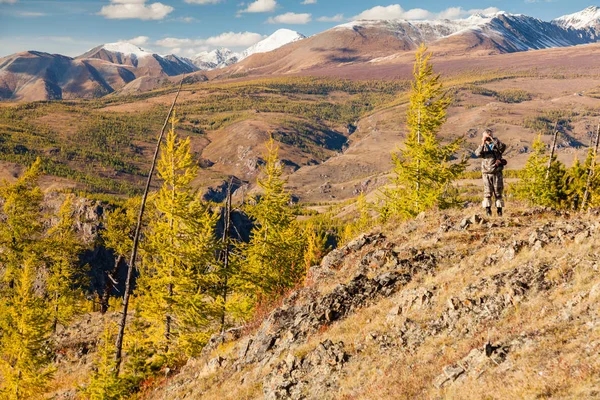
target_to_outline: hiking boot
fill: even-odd
[[[500,218],[503,214],[503,211],[501,207],[498,207],[497,210],[497,214]]]
[[[492,212],[491,207],[486,207],[486,216],[490,217],[492,216]]]

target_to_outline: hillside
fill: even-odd
[[[353,399],[387,398],[404,399],[437,398],[473,399],[542,398],[597,398],[600,370],[600,281],[598,277],[600,234],[597,209],[589,214],[570,214],[538,209],[520,209],[511,204],[506,218],[486,220],[477,215],[478,208],[424,215],[406,223],[380,227],[355,239],[328,254],[321,264],[310,269],[306,285],[288,294],[281,304],[244,326],[213,337],[202,356],[191,360],[179,371],[153,383],[142,398],[149,399]],[[59,363],[59,378],[79,362],[78,373],[70,376],[69,385],[77,382],[90,367],[88,354],[82,360],[65,358]],[[70,354],[83,346],[81,329],[79,324],[57,337]],[[99,316],[85,317],[82,327],[100,326]],[[86,352],[93,352],[94,342],[85,341]]]
[[[373,66],[371,71],[397,75],[395,80],[345,80],[334,78],[295,77],[192,83],[184,85],[177,112],[181,120],[178,132],[190,137],[196,160],[202,168],[195,185],[203,190],[222,191],[222,184],[232,176],[243,186],[238,195],[251,190],[263,158],[265,141],[271,132],[280,145],[291,192],[303,202],[343,201],[354,197],[361,191],[372,193],[384,182],[391,165],[390,153],[402,142],[406,129],[404,122],[410,73],[407,57],[404,70],[384,61]],[[600,77],[594,65],[599,45],[505,54],[472,61],[433,56],[435,70],[441,72],[454,100],[441,136],[449,139],[458,136],[465,137],[467,150],[474,150],[481,127],[491,125],[508,145],[509,169],[520,169],[528,157],[532,142],[539,132],[549,134],[557,117],[563,120],[558,152],[559,158],[569,166],[575,158],[583,159],[600,115]],[[42,103],[4,103],[0,105],[0,175],[14,180],[14,172],[39,156],[46,162],[46,184],[55,187],[121,195],[135,193],[142,187],[155,138],[174,95],[174,88],[168,87],[141,95],[113,96],[95,100]],[[477,159],[471,159],[469,170],[477,169]],[[544,135],[543,140],[548,143],[552,136]],[[336,73],[352,71],[350,66]],[[501,72],[498,65],[507,66]]]

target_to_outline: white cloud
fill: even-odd
[[[166,38],[156,41],[155,44],[168,50],[168,52],[180,55],[192,56],[200,52],[220,47],[227,47],[235,49],[242,50],[264,39],[264,36],[257,33],[249,32],[226,32],[219,35],[206,38],[197,39],[181,38]]]
[[[305,13],[298,14],[298,13],[289,12],[284,14],[283,14],[272,17],[267,20],[267,23],[274,24],[305,24],[309,23],[312,19],[311,14]]]
[[[47,14],[42,12],[38,12],[22,11],[18,11],[15,13],[17,16],[26,17],[39,17],[46,16]]]
[[[185,0],[186,3],[191,4],[198,4],[202,5],[211,4],[217,4],[223,1],[224,0]]]
[[[181,17],[176,20],[178,20],[182,22],[187,23],[198,22],[198,20],[196,18],[192,17]]]
[[[130,43],[135,45],[138,46],[142,46],[148,43],[149,39],[149,37],[147,36],[138,36],[128,40],[124,40],[124,42]]]
[[[424,9],[418,8],[405,10],[398,4],[386,6],[377,6],[367,10],[353,17],[354,20],[362,19],[373,20],[382,20],[403,19],[412,20],[435,19],[456,19],[465,17],[476,14],[489,14],[501,11],[495,7],[491,7],[484,9],[477,9],[465,10],[460,7],[451,7],[438,13],[435,13]]]
[[[276,0],[257,0],[249,4],[247,8],[240,12],[253,13],[271,12],[275,10],[277,6]]]
[[[0,4],[14,4],[18,1],[16,0],[0,0]]]
[[[110,19],[130,19],[153,20],[161,20],[174,10],[173,7],[157,2],[149,4],[146,4],[146,0],[112,0],[110,5],[103,6],[98,14]]]
[[[472,9],[465,12],[469,15],[480,14],[486,15],[489,14],[494,14],[502,11],[498,8],[494,7],[487,7],[489,8],[481,9]]]
[[[340,22],[344,20],[344,15],[342,14],[338,14],[330,17],[325,16],[317,18],[317,21],[322,22]]]
[[[317,4],[317,0],[305,0],[300,4],[306,5],[313,4]]]
[[[205,43],[212,46],[244,47],[248,47],[258,42],[264,38],[264,36],[257,33],[249,32],[237,33],[231,32],[227,32],[221,34],[217,36],[210,37],[206,39]]]

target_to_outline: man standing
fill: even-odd
[[[492,216],[492,193],[494,196],[498,216],[502,216],[502,210],[504,206],[503,195],[503,169],[507,162],[501,157],[506,149],[506,145],[492,135],[492,129],[486,128],[483,132],[481,145],[476,149],[475,154],[478,157],[483,158],[482,163],[482,174],[484,186],[484,198],[482,204],[486,211],[487,216]]]

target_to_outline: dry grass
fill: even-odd
[[[492,229],[476,226],[466,231],[437,232],[441,223],[449,219],[454,225],[475,210],[432,213],[424,219],[406,222],[381,228],[396,252],[409,254],[412,247],[438,253],[438,266],[434,273],[417,273],[408,285],[395,295],[360,309],[346,318],[326,326],[283,352],[266,364],[246,365],[238,371],[227,367],[215,372],[207,372],[206,362],[217,355],[228,360],[236,360],[241,341],[219,346],[208,358],[191,361],[172,382],[158,389],[149,398],[262,399],[262,379],[290,353],[302,359],[326,339],[342,343],[349,357],[338,377],[339,389],[330,396],[341,399],[524,399],[555,398],[559,399],[594,398],[600,396],[600,335],[597,299],[590,298],[588,292],[599,283],[598,274],[600,239],[597,233],[579,243],[570,240],[562,244],[550,244],[536,251],[525,248],[511,260],[502,260],[500,249],[515,240],[527,240],[532,230],[558,218],[552,212],[522,216],[520,210],[512,210],[499,227]],[[403,345],[395,330],[399,323],[424,331],[446,310],[449,298],[465,299],[467,286],[500,273],[527,266],[549,266],[544,279],[551,287],[547,290],[533,289],[502,310],[497,319],[476,320],[471,326],[465,318],[460,318],[452,331],[443,329],[434,335],[425,336],[421,342]],[[495,344],[512,344],[505,362],[478,377],[468,376],[443,389],[435,389],[433,382],[445,366],[456,363],[476,348],[480,349],[488,342]],[[374,247],[367,245],[359,253],[348,255],[333,279],[313,287],[326,293],[338,283],[347,281],[356,270],[357,262]],[[434,293],[428,304],[403,310],[400,316],[389,319],[388,314],[405,292],[422,287]],[[505,289],[499,286],[498,293],[489,293],[491,286],[472,296],[503,295]],[[571,218],[569,223],[576,224],[578,220]],[[491,261],[497,254],[500,261]]]

